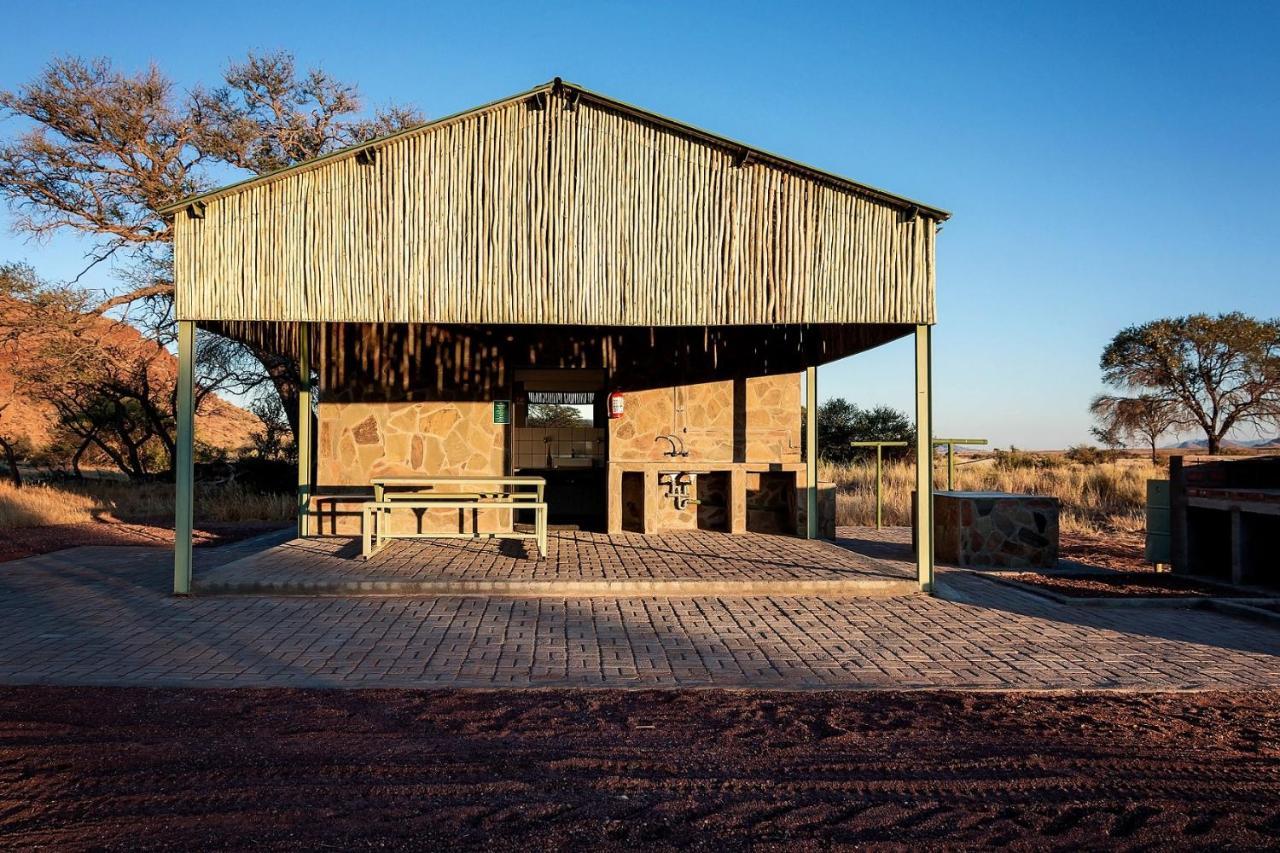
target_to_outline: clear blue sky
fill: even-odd
[[[1239,310],[1267,317],[1280,312],[1280,3],[960,3],[710,4],[267,3],[171,4],[2,2],[8,37],[0,57],[0,87],[11,88],[33,77],[55,54],[104,55],[130,70],[154,61],[181,84],[214,83],[224,64],[251,49],[286,49],[360,87],[369,104],[410,103],[437,117],[509,94],[557,75],[668,115],[955,212],[939,238],[939,320],[935,340],[937,429],[1032,448],[1060,447],[1087,439],[1089,399],[1099,390],[1097,355],[1119,327],[1163,315]],[[866,404],[911,405],[911,348],[900,342],[822,369],[820,392]],[[66,239],[36,246],[10,235],[1,212],[0,259],[25,259],[54,279],[78,272],[84,247]]]

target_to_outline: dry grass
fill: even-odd
[[[1095,465],[1082,465],[1055,458],[1044,459],[1045,468],[1000,468],[991,457],[958,461],[955,488],[962,490],[995,491],[1052,495],[1061,501],[1060,527],[1064,532],[1091,533],[1118,531],[1137,532],[1143,530],[1147,479],[1167,479],[1167,469],[1144,460],[1130,459]],[[837,523],[841,525],[870,525],[875,523],[874,462],[845,465],[820,465],[820,479],[837,483]],[[888,525],[910,524],[910,496],[914,486],[914,466],[909,462],[889,462],[884,467],[884,522]],[[935,473],[936,486],[945,489],[945,465],[939,464]]]
[[[34,484],[18,489],[6,482],[0,484],[0,529],[95,522],[136,522],[159,521],[171,524],[174,510],[174,488],[172,484],[152,483],[138,484],[120,480],[88,480],[80,483]],[[290,520],[294,515],[293,497],[285,494],[260,494],[232,485],[197,489],[196,512],[197,521],[236,522]]]
[[[957,489],[1049,494],[1062,501],[1061,527],[1064,532],[1087,533],[1118,531],[1138,532],[1144,528],[1145,482],[1149,479],[1164,479],[1168,471],[1145,460],[1130,459],[1098,465],[1082,465],[1054,459],[1041,468],[999,468],[990,457],[957,464]],[[17,490],[6,482],[0,484],[0,529],[103,521],[112,522],[172,521],[173,485],[160,483],[138,484],[113,480],[91,480],[79,483],[29,485]],[[257,494],[235,485],[203,488],[197,492],[196,516],[199,521],[235,522],[291,520],[294,510],[292,496],[285,494]],[[843,525],[874,525],[874,463],[860,463],[849,465],[822,464],[820,478],[838,484],[837,523]],[[889,525],[905,525],[910,523],[910,494],[914,486],[914,466],[908,462],[890,462],[885,465],[884,521]],[[936,484],[945,488],[945,468],[939,464]]]

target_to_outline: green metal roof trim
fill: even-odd
[[[786,169],[906,209],[916,209],[922,215],[941,221],[950,218],[950,212],[921,202],[852,180],[609,97],[578,85],[557,78],[522,92],[434,120],[415,125],[299,163],[182,199],[158,209],[161,215],[171,215],[192,204],[226,196],[297,173],[320,167],[330,162],[355,155],[362,150],[373,149],[399,138],[428,131],[486,110],[525,100],[539,93],[558,91],[575,92],[585,99],[602,106],[622,112],[680,134],[688,135],[750,157],[752,161]]]

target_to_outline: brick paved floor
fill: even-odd
[[[460,580],[475,581],[542,581],[546,582],[715,580],[730,582],[759,581],[839,581],[863,579],[913,579],[915,567],[895,562],[883,562],[828,542],[804,540],[789,536],[692,531],[650,536],[572,531],[550,531],[547,558],[534,560],[531,541],[423,539],[393,541],[368,561],[359,558],[359,540],[342,537],[295,539],[197,574],[196,583],[210,589],[241,587],[256,583],[278,587],[364,581]]]
[[[818,688],[1099,688],[1168,689],[1280,687],[1280,630],[1204,610],[1079,608],[1061,605],[962,572],[941,572],[941,590],[956,601],[914,596],[887,599],[786,597],[698,598],[320,598],[237,596],[173,598],[168,552],[141,548],[82,547],[0,565],[0,683],[250,686],[558,686]],[[197,571],[207,571],[263,546],[260,542],[197,551]]]

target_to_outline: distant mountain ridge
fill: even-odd
[[[1280,449],[1280,436],[1274,437],[1240,441],[1227,439],[1223,440],[1220,445],[1222,448],[1251,449]],[[1163,449],[1185,449],[1190,450],[1207,448],[1208,443],[1206,439],[1191,439],[1172,445],[1168,445]]]

